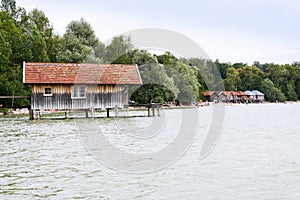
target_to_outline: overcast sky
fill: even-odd
[[[17,4],[28,11],[37,8],[43,11],[50,20],[56,32],[62,36],[68,23],[73,20],[77,20],[83,18],[90,23],[99,39],[104,42],[104,41],[122,33],[136,29],[145,28],[159,28],[171,30],[183,34],[196,42],[206,51],[210,58],[214,60],[218,58],[221,62],[244,62],[250,64],[254,61],[282,63],[291,63],[294,61],[300,61],[300,0],[186,0],[182,1],[168,0],[129,0],[125,1],[109,0],[80,0],[17,0]]]

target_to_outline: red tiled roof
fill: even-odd
[[[207,92],[203,92],[203,96],[210,96],[215,92],[213,91],[205,91]]]
[[[236,91],[238,92],[240,96],[247,96],[247,94],[242,91]]]
[[[227,97],[230,93],[231,95],[231,91],[223,91],[223,92]]]
[[[137,65],[130,65],[108,64],[88,64],[54,63],[24,63],[23,80],[24,84],[110,84],[133,85],[138,85],[142,84],[142,82],[138,69]]]
[[[239,93],[235,91],[230,91],[230,92],[233,96],[238,95],[239,95]]]
[[[242,91],[230,91],[232,95],[236,96],[235,95],[243,96],[247,96],[247,94]]]

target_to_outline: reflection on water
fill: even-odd
[[[206,159],[202,160],[199,157],[203,137],[209,126],[211,117],[211,107],[199,108],[200,120],[198,135],[191,147],[177,162],[166,169],[150,173],[135,175],[115,171],[100,164],[86,151],[76,131],[78,120],[52,120],[30,121],[25,118],[0,118],[0,199],[78,199],[82,198],[97,199],[256,199],[299,199],[300,177],[300,112],[300,104],[269,104],[267,105],[240,105],[226,106],[226,116],[222,136],[214,150]],[[127,139],[133,135],[128,134],[124,140],[113,127],[123,132],[133,128],[128,125],[137,124],[142,125],[147,123],[148,118],[128,118],[126,119],[98,119],[102,129],[107,131],[106,135],[110,140],[121,148],[135,150],[135,141]],[[163,144],[172,140],[174,131],[171,127],[165,137],[160,137],[159,141]],[[178,127],[177,111],[167,110],[166,115],[170,114],[169,120],[176,119],[173,127]],[[116,123],[123,126],[111,126]]]

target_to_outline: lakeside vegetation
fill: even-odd
[[[23,75],[22,68],[23,61],[30,62],[55,62],[78,63],[103,63],[126,64],[138,64],[144,83],[148,83],[133,92],[131,100],[141,103],[147,103],[151,101],[161,103],[178,99],[183,103],[189,104],[190,102],[199,100],[203,91],[214,88],[208,88],[209,82],[213,82],[217,85],[223,83],[226,90],[234,91],[259,90],[264,93],[267,101],[295,101],[300,99],[300,61],[289,64],[262,63],[256,62],[250,65],[245,63],[220,63],[219,61],[205,60],[201,58],[178,58],[168,52],[162,55],[153,55],[143,50],[135,49],[129,37],[121,36],[114,37],[110,44],[104,45],[97,37],[91,25],[83,19],[76,21],[71,21],[66,28],[66,32],[61,36],[55,33],[50,21],[41,10],[35,9],[31,11],[27,11],[23,8],[18,7],[15,0],[2,0],[0,15],[0,96],[26,96],[31,94],[30,87],[23,85],[22,80]],[[5,107],[16,106],[24,107],[31,103],[26,99],[0,99],[0,103]],[[203,77],[204,74],[214,74],[215,67],[219,70],[222,80],[217,80],[213,77]]]

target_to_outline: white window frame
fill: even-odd
[[[82,99],[86,98],[86,86],[82,85],[74,85],[72,86],[71,97],[73,99]],[[82,91],[83,88],[83,93]]]
[[[53,96],[52,89],[52,87],[44,87],[44,91],[43,96]],[[46,89],[50,89],[51,94],[50,92],[50,94],[46,93]]]

